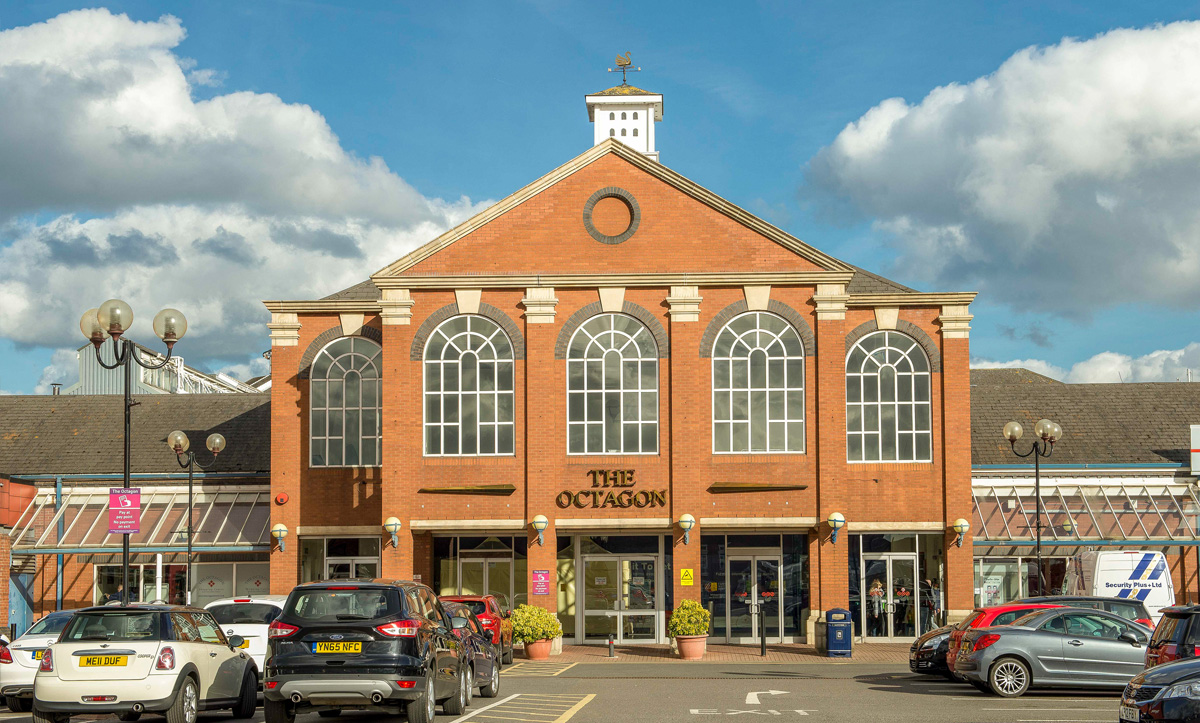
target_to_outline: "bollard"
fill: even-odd
[[[612,633],[608,637],[608,656],[606,657],[612,658],[616,657],[615,653],[614,640]]]

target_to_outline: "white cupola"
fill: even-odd
[[[655,161],[659,161],[659,155],[655,147],[655,124],[663,118],[663,96],[624,84],[585,97],[590,121],[594,124],[594,146],[609,138],[620,141]]]

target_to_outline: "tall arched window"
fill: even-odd
[[[381,347],[371,340],[359,337],[342,337],[328,344],[315,356],[310,377],[310,466],[379,466],[381,462],[380,440],[381,416]]]
[[[568,393],[568,450],[570,454],[637,453],[656,453],[658,449],[658,370],[657,345],[650,331],[633,317],[620,314],[600,314],[589,319],[575,332],[569,344],[567,359]]]
[[[633,112],[632,115],[632,119],[634,120],[638,120],[638,114],[637,112]]]
[[[897,331],[876,331],[865,336],[854,345],[847,357],[846,380],[848,461],[908,461],[931,462],[931,382],[929,361],[924,351],[914,339]]]
[[[614,112],[610,112],[609,117],[610,120],[615,120],[615,114]]]
[[[623,128],[621,130],[621,135],[622,137],[626,136],[627,132],[627,129]]]
[[[424,349],[425,455],[509,455],[514,453],[514,354],[510,339],[496,323],[483,316],[463,315],[446,320],[432,332]]]
[[[626,114],[627,113],[623,112],[621,114],[621,120],[626,120]]]
[[[735,317],[718,334],[713,350],[713,448],[716,453],[801,452],[805,451],[804,388],[805,360],[803,344],[795,329],[780,317],[766,312],[748,312]]]
[[[632,134],[634,137],[638,136],[638,128],[633,128],[632,130]]]
[[[610,137],[614,137],[615,135],[615,129],[610,128]]]

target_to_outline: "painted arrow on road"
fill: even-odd
[[[760,703],[759,695],[777,695],[788,694],[788,691],[774,690],[770,690],[768,691],[763,691],[751,692],[747,694],[745,702],[748,705],[759,705]]]

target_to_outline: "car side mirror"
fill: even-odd
[[[231,649],[236,649],[241,648],[245,641],[243,637],[238,635],[232,635],[228,637],[227,641]]]
[[[469,622],[466,618],[460,617],[453,617],[451,620],[451,626],[453,630],[460,630],[465,629],[469,626]]]
[[[1129,632],[1125,632],[1118,635],[1118,640],[1126,642],[1136,647],[1141,645],[1143,641],[1133,633]]]
[[[512,611],[510,608],[509,610],[505,610],[502,615],[504,619],[510,619],[512,615]]]

